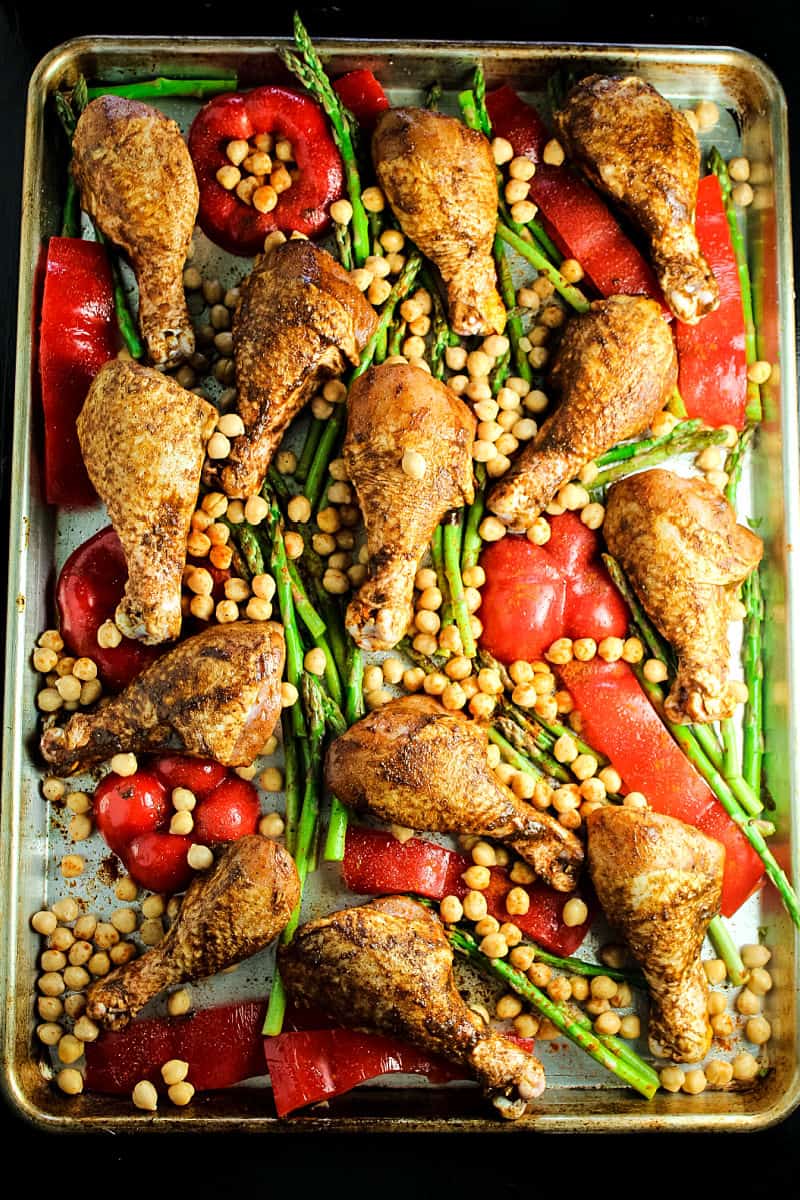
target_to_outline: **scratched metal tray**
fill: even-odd
[[[197,1097],[189,1108],[161,1107],[155,1119],[134,1109],[129,1099],[90,1095],[66,1098],[48,1080],[48,1060],[34,1041],[34,993],[40,940],[29,927],[31,913],[71,891],[56,867],[67,844],[62,819],[40,796],[41,773],[35,750],[36,678],[29,659],[37,635],[52,622],[52,581],[67,552],[107,520],[101,507],[79,518],[60,515],[42,503],[40,484],[40,438],[33,356],[37,265],[43,240],[58,229],[64,170],[63,146],[47,99],[55,88],[73,83],[79,72],[105,84],[158,75],[200,77],[216,68],[237,69],[241,87],[287,78],[274,49],[282,40],[83,38],[54,49],[37,67],[30,84],[25,158],[11,512],[0,870],[3,1087],[15,1108],[43,1128],[66,1131],[206,1130],[295,1131],[526,1131],[743,1130],[759,1128],[783,1119],[800,1100],[800,1020],[798,1016],[798,952],[795,931],[770,888],[749,902],[737,916],[732,929],[739,944],[763,936],[773,951],[774,986],[765,1007],[775,1033],[769,1045],[769,1070],[751,1089],[690,1095],[659,1093],[651,1103],[611,1084],[611,1077],[567,1043],[538,1043],[549,1084],[536,1112],[514,1125],[497,1120],[472,1084],[438,1087],[399,1077],[354,1091],[325,1107],[279,1122],[265,1080]],[[790,211],[785,101],[779,83],[761,61],[734,49],[515,44],[319,43],[326,60],[338,73],[363,65],[375,70],[396,102],[418,102],[426,85],[439,79],[449,108],[480,60],[490,87],[506,81],[534,100],[543,98],[548,76],[560,66],[584,73],[637,72],[681,107],[710,98],[724,111],[712,136],[726,157],[742,152],[766,167],[746,223],[760,313],[760,356],[779,365],[764,391],[765,419],[740,494],[765,541],[766,645],[766,784],[776,812],[775,851],[797,881],[800,773],[800,575],[792,561],[800,552],[800,499]],[[268,951],[224,978],[192,987],[197,1007],[224,999],[265,995],[274,956]],[[89,867],[77,890],[106,915],[119,903],[92,870],[102,861],[98,835],[80,847]],[[303,916],[354,901],[340,886],[336,867],[326,866],[312,881]],[[227,259],[200,238],[198,255],[229,285],[243,273],[243,261]],[[159,106],[186,125],[197,105],[163,101]],[[603,933],[586,943],[583,953],[595,953]]]

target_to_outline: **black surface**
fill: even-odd
[[[665,1191],[707,1192],[758,1187],[758,1195],[777,1187],[787,1196],[796,1195],[800,1112],[769,1131],[739,1135],[521,1136],[477,1139],[461,1137],[262,1138],[239,1135],[162,1137],[94,1135],[75,1139],[43,1134],[0,1105],[0,1131],[6,1151],[6,1181],[13,1162],[20,1190],[46,1186],[78,1188],[85,1194],[134,1190],[142,1197],[179,1187],[181,1197],[225,1190],[230,1195],[286,1189],[289,1196],[302,1197],[342,1184],[351,1196],[369,1192],[381,1197],[450,1195],[501,1197],[543,1194],[549,1187],[620,1194],[623,1189],[658,1197]],[[567,41],[738,46],[763,58],[782,82],[789,104],[791,145],[800,146],[800,74],[798,70],[799,3],[780,2],[679,5],[668,1],[631,8],[613,2],[586,4],[564,0],[402,1],[392,6],[383,3],[327,5],[302,3],[299,8],[313,36]],[[9,485],[19,213],[25,91],[34,64],[52,47],[79,34],[274,35],[289,33],[293,4],[267,3],[257,7],[209,0],[180,3],[94,3],[77,0],[52,6],[4,1],[0,7],[0,119],[2,126],[0,206],[0,469],[5,500]],[[797,214],[798,181],[796,169],[792,181]]]

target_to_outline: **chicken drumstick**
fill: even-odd
[[[169,987],[211,976],[259,952],[283,931],[300,897],[300,884],[294,861],[282,845],[253,833],[230,843],[210,873],[196,876],[185,894],[178,916],[161,942],[139,957],[97,980],[87,992],[87,1015],[107,1029],[122,1029],[148,1001]]]
[[[331,744],[325,761],[326,786],[345,804],[384,820],[419,830],[477,834],[506,844],[524,859],[556,890],[573,890],[584,858],[578,838],[552,818],[521,800],[497,780],[487,761],[488,739],[482,728],[459,713],[450,713],[432,696],[410,696],[396,699],[361,720]]]
[[[647,810],[608,805],[594,811],[587,817],[588,855],[591,877],[606,916],[621,932],[644,971],[651,997],[649,1036],[651,1052],[680,1063],[702,1061],[710,1047],[712,1032],[708,1016],[708,983],[699,957],[707,926],[719,910],[724,866],[724,848],[715,840],[676,819]]]
[[[554,116],[566,149],[596,186],[621,204],[649,239],[654,266],[666,300],[675,317],[692,325],[720,305],[717,282],[701,253],[694,228],[695,207],[701,155],[697,139],[685,116],[640,78],[591,75],[580,82],[568,95],[563,109]]]
[[[124,597],[116,609],[115,622],[125,635],[153,645],[179,637],[181,627],[181,581],[185,564],[190,523],[197,501],[206,442],[211,435],[217,418],[216,408],[159,371],[124,360],[112,360],[103,366],[93,381],[77,422],[81,451],[89,475],[108,512],[123,547],[129,574]]]
[[[199,204],[199,192],[192,161],[177,124],[156,109],[137,101],[105,94],[89,103],[79,118],[73,141],[73,169],[81,194],[82,203],[104,235],[126,252],[134,269],[139,291],[139,322],[152,364],[163,368],[177,365],[193,353],[196,340],[184,297],[183,274]]]
[[[622,440],[642,434],[665,403],[677,381],[677,362],[672,335],[657,302],[640,297],[616,296],[594,303],[588,313],[573,318],[567,326],[550,378],[563,395],[559,405],[489,494],[488,507],[516,530],[529,528],[563,483],[575,477],[582,466]]]
[[[421,558],[439,521],[449,509],[471,502],[474,497],[471,451],[476,421],[465,404],[443,384],[418,367],[402,364],[386,364],[370,369],[352,384],[348,399],[348,422],[343,454],[349,477],[357,492],[366,527],[370,574],[347,609],[346,629],[363,650],[391,649],[404,635],[412,619],[414,578]],[[403,469],[407,454],[413,454],[421,476],[412,480]]]
[[[222,487],[229,496],[246,497],[259,492],[271,460],[287,428],[322,381],[343,371],[348,361],[354,365],[377,325],[376,312],[340,265],[326,251],[307,240],[291,240],[276,247],[260,259],[242,285],[241,298],[232,322],[237,384],[237,407],[246,431],[233,440],[230,455],[218,472]]]
[[[63,729],[53,725],[42,734],[41,747],[45,760],[63,774],[104,761],[119,752],[149,752],[181,748],[187,754],[212,757],[225,766],[250,766],[275,727],[281,709],[280,688],[284,659],[283,627],[271,622],[236,622],[210,627],[183,642],[148,667],[119,694],[102,703],[93,713],[75,713]]]
[[[450,321],[455,332],[464,336],[502,332],[507,314],[497,290],[492,250],[497,220],[497,175],[491,149],[487,139],[451,116],[416,108],[390,108],[379,120],[373,136],[372,151],[377,177],[404,232],[438,268],[447,290]]]
[[[452,971],[452,951],[439,920],[419,904],[407,897],[388,897],[337,912],[301,926],[290,944],[278,947],[278,963],[285,988],[295,1002],[319,1007],[346,1027],[398,1036],[470,1069],[505,1119],[518,1119],[545,1088],[544,1070],[537,1057],[483,1025],[478,1028],[455,986]]]
[[[603,532],[610,552],[619,560],[650,618],[678,655],[678,672],[665,704],[666,716],[673,722],[709,722],[731,717],[737,703],[727,680],[729,650],[727,627],[740,585],[760,561],[763,547],[759,537],[736,522],[735,512],[721,493],[704,480],[687,479],[662,469],[654,469],[622,479],[609,490]]]

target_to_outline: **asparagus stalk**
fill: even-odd
[[[370,253],[370,234],[368,218],[361,198],[361,183],[354,143],[356,128],[352,116],[343,106],[329,80],[321,61],[299,16],[296,12],[293,19],[295,41],[300,57],[290,51],[280,50],[279,54],[287,68],[297,77],[322,106],[330,120],[334,138],[342,157],[348,196],[353,209],[351,228],[353,254],[356,266],[362,266]]]
[[[233,538],[240,551],[245,563],[250,578],[265,573],[265,566],[261,546],[255,530],[248,522],[236,524],[226,520],[225,522],[232,533]]]
[[[463,654],[469,658],[474,658],[476,653],[476,645],[466,604],[461,568],[462,533],[464,513],[463,509],[450,511],[446,516],[443,523],[444,570],[448,585],[456,623],[461,639]]]
[[[748,364],[757,360],[756,336],[752,295],[746,245],[739,226],[738,218],[732,196],[732,187],[726,164],[717,148],[713,146],[709,155],[709,166],[719,179],[739,278],[745,329],[745,357]],[[748,379],[746,415],[748,421],[758,423],[763,415],[759,385]]]
[[[579,313],[586,313],[590,307],[590,302],[578,288],[568,283],[561,273],[546,257],[538,247],[526,241],[504,223],[498,222],[497,235],[507,244],[552,282],[556,291]]]
[[[486,470],[484,464],[477,464],[475,470],[476,484],[474,500],[467,510],[464,531],[461,561],[461,569],[462,575],[468,569],[477,565],[482,546],[482,540],[479,531],[480,526],[485,510],[485,496],[484,491],[486,480]]]
[[[703,426],[699,419],[695,418],[678,423],[670,433],[657,437],[645,438],[640,440],[620,443],[595,459],[598,468],[603,469],[651,450],[656,447],[669,443],[673,445],[692,433],[699,431]]]
[[[516,307],[516,297],[510,268],[502,239],[498,231],[495,236],[494,245],[494,256],[497,272],[499,290],[506,308],[510,311]],[[530,383],[533,377],[531,368],[526,352],[520,348],[520,341],[523,336],[523,326],[520,317],[512,313],[507,320],[507,331],[514,358],[515,367],[518,375]]]
[[[742,470],[747,449],[751,443],[755,432],[755,425],[747,425],[738,438],[736,444],[730,451],[726,459],[725,469],[729,477],[725,492],[726,497],[731,505],[735,508],[738,489],[741,479]]]
[[[285,819],[285,837],[286,847],[289,852],[294,855],[301,800],[300,781],[300,768],[298,746],[295,736],[290,712],[284,711],[281,718],[285,766],[285,794],[286,798]]]
[[[639,971],[608,967],[604,964],[586,961],[576,957],[562,957],[551,953],[528,939],[525,939],[523,944],[534,950],[535,960],[572,974],[588,978],[605,976],[617,982],[624,982],[643,991],[647,985],[643,975]]]
[[[590,1020],[553,1001],[521,973],[501,959],[491,959],[482,953],[471,934],[459,929],[453,928],[446,931],[452,945],[485,972],[499,978],[527,1001],[572,1041],[608,1070],[648,1099],[652,1098],[659,1086],[659,1080],[655,1071],[618,1038],[594,1033]]]
[[[351,376],[350,383],[365,372],[372,362],[383,332],[387,330],[398,304],[406,297],[413,286],[422,263],[421,256],[415,251],[407,259],[402,271],[396,280],[381,312],[376,330],[362,352],[359,363]],[[338,404],[332,416],[327,419],[308,474],[305,491],[306,496],[314,508],[318,505],[325,483],[328,467],[346,419],[346,405]]]
[[[340,263],[346,271],[351,271],[354,265],[352,239],[350,232],[349,227],[336,222],[334,229]]]
[[[271,565],[276,584],[276,590],[286,646],[286,671],[289,682],[299,690],[304,670],[304,649],[302,639],[297,625],[291,579],[288,569],[286,552],[280,525],[280,515],[273,500],[270,516],[272,546]],[[306,738],[306,732],[302,710],[296,702],[291,709],[294,733],[299,738]]]
[[[437,585],[443,597],[440,613],[441,625],[444,626],[452,624],[454,620],[453,608],[448,580],[445,572],[444,553],[444,529],[441,522],[433,532],[430,549],[432,563],[437,579]]]
[[[307,427],[306,435],[294,474],[296,480],[302,483],[307,479],[310,468],[316,454],[319,443],[327,422],[314,416]]]
[[[487,726],[486,732],[490,741],[499,747],[504,759],[518,770],[536,779],[540,779],[545,777],[544,769],[514,747],[504,736],[497,724]]]
[[[348,654],[345,700],[345,718],[347,725],[352,725],[363,716],[363,682],[364,662],[361,650],[351,641]],[[331,809],[324,851],[325,861],[340,861],[344,858],[348,817],[348,809],[334,796],[331,803]]]
[[[600,472],[589,487],[590,496],[594,499],[600,499],[610,484],[634,471],[638,471],[655,466],[676,454],[687,453],[697,453],[710,446],[723,444],[729,434],[723,429],[704,429],[695,432],[668,439],[659,439],[648,449],[622,460]]]
[[[168,97],[204,99],[216,95],[237,90],[238,78],[235,71],[216,78],[188,79],[179,79],[160,77],[149,80],[118,85],[96,85],[87,88],[88,100],[101,96],[110,95],[139,100],[155,99]]]
[[[737,947],[723,918],[718,914],[709,924],[707,933],[718,955],[725,963],[729,977],[734,986],[742,986],[746,981],[747,973]]]
[[[760,573],[757,567],[746,580],[743,589],[743,598],[746,608],[743,652],[745,680],[748,687],[748,699],[745,706],[743,726],[742,771],[744,778],[757,795],[760,788],[763,753],[763,669],[761,640],[764,610]]]
[[[537,740],[508,717],[499,716],[493,720],[494,739],[503,751],[504,746],[497,738],[505,739],[505,745],[509,744],[539,767],[546,774],[562,783],[574,783],[574,777],[550,754],[548,749],[542,749]]]

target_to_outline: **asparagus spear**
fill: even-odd
[[[364,660],[360,649],[351,640],[348,655],[348,666],[346,678],[345,709],[345,718],[347,725],[352,725],[363,716],[363,682]],[[331,803],[331,809],[324,852],[325,861],[340,861],[344,858],[346,833],[348,822],[348,809],[334,796]]]
[[[651,446],[608,467],[595,477],[588,489],[592,499],[601,499],[606,489],[610,484],[634,471],[643,470],[655,466],[676,454],[689,453],[695,454],[710,446],[723,444],[729,434],[723,429],[702,429],[695,432],[682,432],[677,436],[656,440]]]
[[[482,546],[482,540],[480,536],[479,529],[485,510],[485,497],[484,490],[486,482],[486,470],[484,464],[477,464],[475,471],[476,484],[475,497],[467,512],[464,530],[461,563],[462,576],[467,569],[477,565]]]
[[[695,418],[678,423],[670,433],[657,437],[644,438],[637,441],[622,442],[598,457],[595,461],[598,468],[602,469],[649,451],[654,448],[668,443],[673,445],[690,434],[699,431],[703,425],[699,419]]]
[[[443,535],[444,567],[456,623],[461,639],[463,654],[469,658],[475,658],[476,647],[469,614],[467,610],[461,568],[462,531],[464,516],[464,509],[450,511],[446,516],[443,523]]]
[[[721,916],[717,914],[708,925],[707,934],[713,945],[718,955],[725,963],[729,977],[734,986],[742,986],[746,981],[747,973],[736,945],[726,923]]]
[[[522,973],[514,969],[502,959],[492,959],[482,953],[471,934],[458,928],[449,928],[447,935],[453,946],[484,971],[499,978],[527,1001],[572,1041],[608,1070],[648,1099],[652,1098],[660,1085],[656,1072],[629,1047],[613,1036],[595,1034],[590,1020],[561,1004],[554,1002]]]
[[[299,16],[296,12],[293,19],[295,41],[300,57],[288,50],[279,50],[280,56],[287,67],[303,84],[322,106],[330,120],[335,141],[342,156],[348,195],[353,211],[351,230],[353,253],[356,266],[362,266],[370,253],[370,238],[369,223],[361,197],[361,182],[354,144],[356,128],[352,115],[345,109],[330,82],[321,61]]]
[[[535,267],[537,271],[552,282],[556,291],[579,313],[586,313],[590,307],[590,302],[578,288],[568,283],[561,273],[545,256],[539,248],[526,241],[501,221],[497,227],[497,234],[502,240]]]
[[[117,85],[95,85],[87,89],[89,100],[106,95],[111,95],[138,100],[144,100],[168,97],[205,99],[212,96],[237,90],[238,78],[235,71],[216,78],[190,79],[177,79],[160,77],[149,80]]]
[[[760,790],[763,752],[763,670],[761,640],[764,610],[760,573],[757,567],[745,581],[742,594],[746,609],[743,650],[745,681],[748,687],[748,699],[744,710],[743,731],[742,772],[745,779],[756,794]]]
[[[549,753],[549,749],[543,749],[534,737],[508,717],[499,716],[493,720],[494,735],[501,734],[506,746],[510,745],[540,767],[543,772],[562,783],[574,783],[574,777]],[[492,737],[503,751],[504,746],[496,737]]]
[[[495,236],[494,245],[494,254],[500,293],[507,310],[513,310],[516,305],[516,297],[510,267],[499,231]],[[520,317],[512,314],[507,318],[507,331],[514,358],[515,367],[518,375],[530,383],[533,376],[526,352],[520,348],[520,341],[523,335],[523,326]]]

